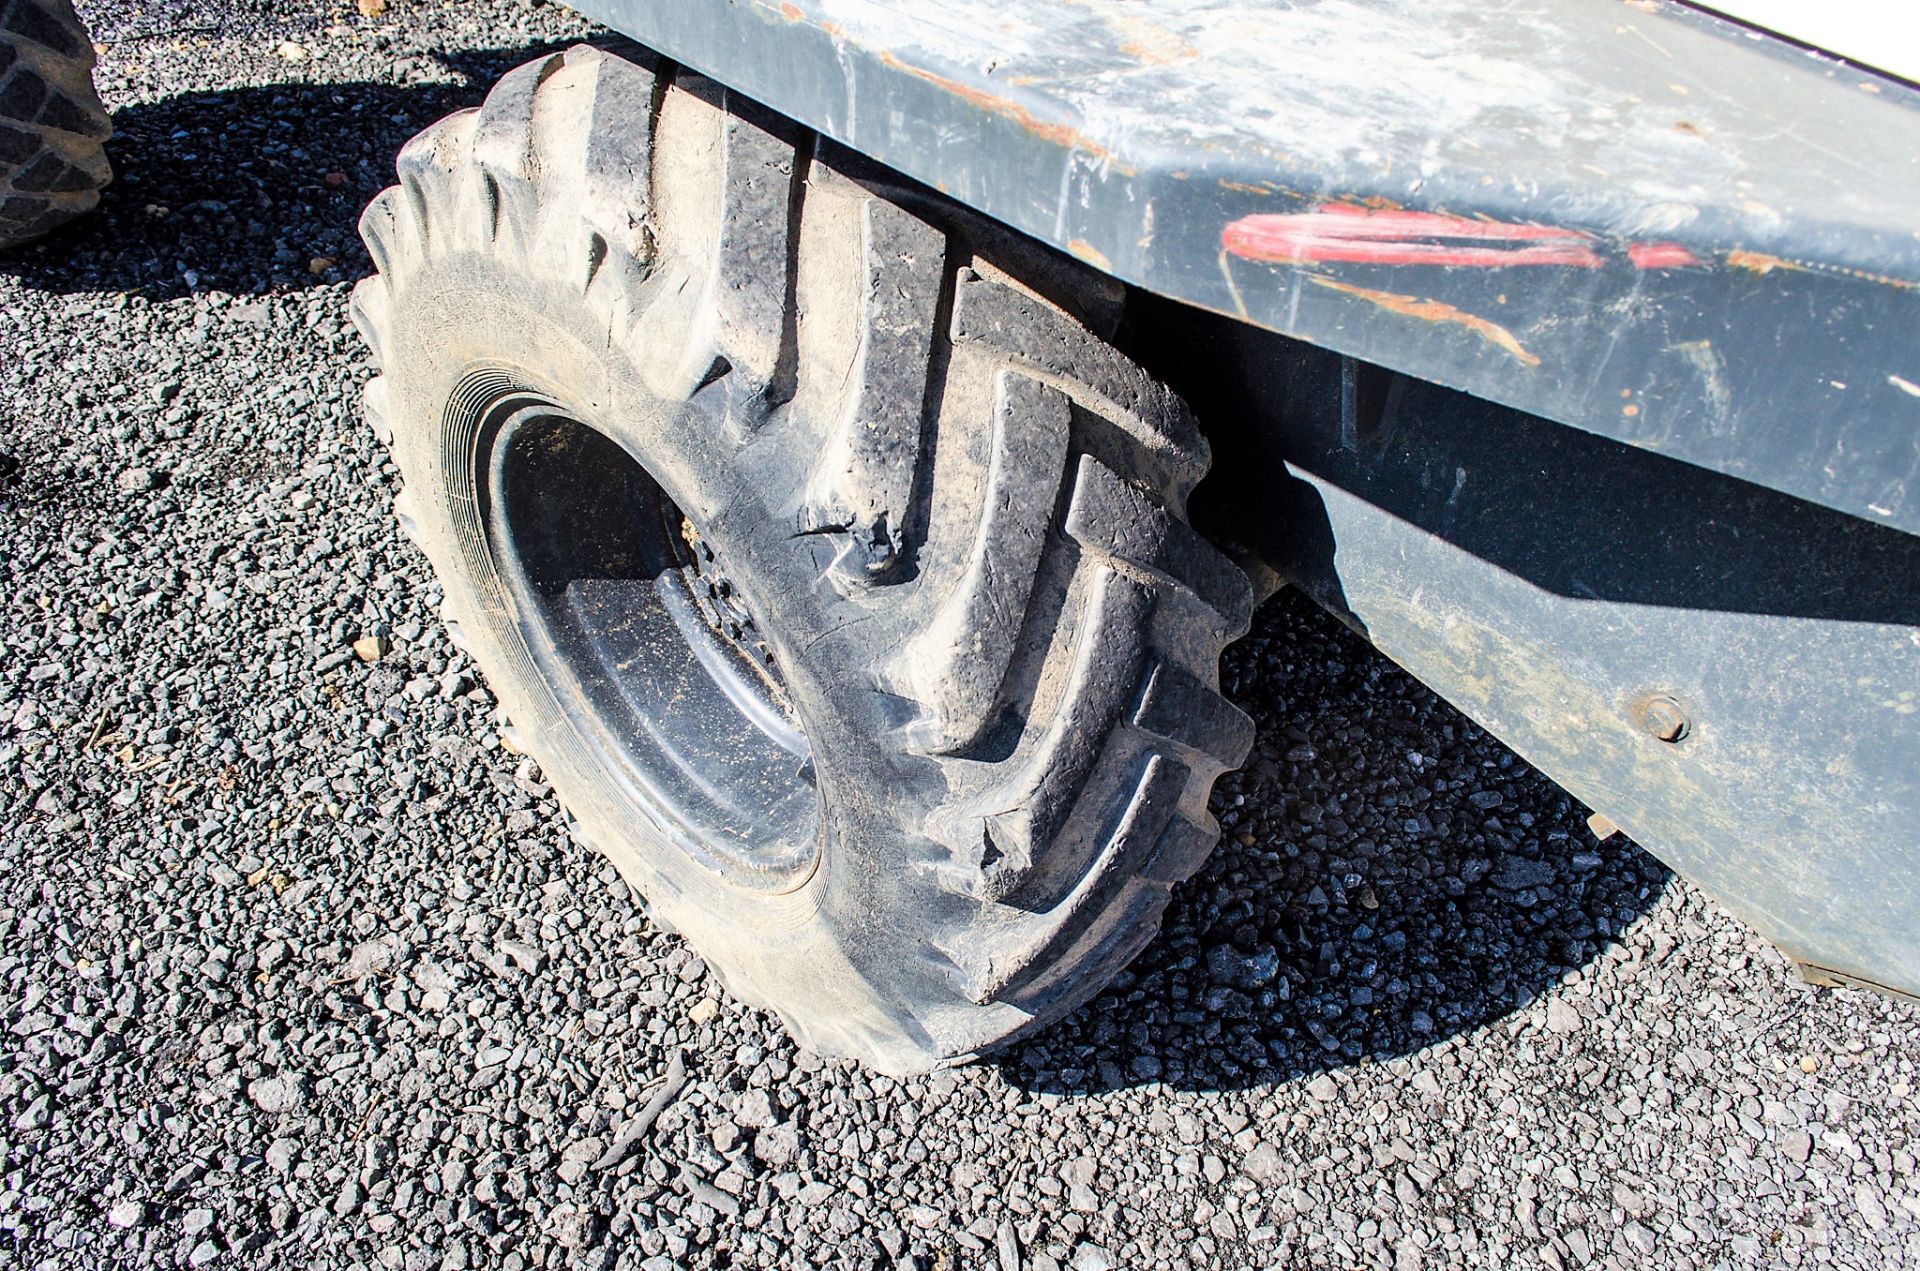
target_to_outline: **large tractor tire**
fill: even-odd
[[[365,401],[406,482],[396,512],[443,580],[448,631],[469,651],[590,845],[601,850],[746,1001],[773,1009],[803,1046],[902,1073],[964,1058],[1055,1019],[1088,997],[1151,940],[1171,888],[1198,868],[1218,836],[1206,803],[1216,775],[1244,759],[1252,724],[1217,693],[1219,652],[1249,622],[1249,582],[1183,519],[1209,451],[1183,403],[1107,344],[1121,297],[1114,284],[889,175],[702,79],[582,46],[514,70],[475,108],[444,119],[410,142],[361,227],[379,272],[356,290],[353,312],[380,366]]]
[[[91,80],[95,52],[86,31],[69,0],[0,0],[0,250],[43,234],[94,207],[111,175],[103,144],[111,134],[109,119]]]

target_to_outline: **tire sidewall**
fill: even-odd
[[[648,389],[644,370],[577,290],[499,254],[427,257],[390,285],[391,322],[382,351],[385,405],[415,533],[442,583],[449,612],[530,754],[537,755],[583,838],[612,861],[668,923],[708,955],[734,993],[764,1007],[807,1002],[807,1012],[867,1026],[867,1046],[897,1046],[889,1034],[919,1032],[910,1013],[873,987],[863,967],[884,968],[890,980],[923,963],[930,990],[950,992],[921,952],[922,932],[893,916],[953,902],[908,869],[919,819],[898,762],[876,736],[886,728],[863,668],[871,656],[836,633],[861,615],[812,572],[784,517],[741,480],[722,428],[686,402],[663,402]],[[553,401],[620,444],[730,558],[745,565],[733,574],[773,644],[810,739],[822,801],[820,857],[806,882],[782,894],[727,884],[675,840],[687,833],[641,803],[578,722],[583,706],[538,673],[485,522],[485,438],[455,423],[448,403],[480,372],[493,372]],[[893,1066],[924,1067],[920,1052],[902,1046]],[[782,1009],[788,1026],[805,1038],[808,1024]]]

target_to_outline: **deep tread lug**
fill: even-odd
[[[961,969],[968,998],[979,1004],[1010,994],[1038,977],[1070,947],[1115,894],[1133,884],[1139,866],[1152,855],[1175,812],[1187,775],[1179,763],[1154,755],[1140,769],[1123,812],[1105,837],[1106,845],[1100,857],[1061,904],[1043,913],[1002,919],[997,926],[974,932],[963,942],[940,945],[941,951]]]
[[[803,529],[833,532],[842,546],[834,562],[835,579],[852,586],[877,580],[899,561],[914,514],[913,495],[922,460],[926,379],[934,341],[946,244],[941,232],[904,209],[870,198],[860,205],[860,248],[865,280],[861,339],[847,380],[848,386],[812,481],[803,514]]]
[[[1007,370],[996,377],[992,443],[981,516],[962,576],[919,636],[894,658],[886,676],[928,712],[903,734],[909,746],[924,753],[951,753],[972,744],[995,719],[1001,688],[1014,657],[1047,534],[1067,452],[1071,401],[1056,389]]]
[[[1209,685],[1177,665],[1161,659],[1152,666],[1131,722],[1145,733],[1177,746],[1188,756],[1206,756],[1223,769],[1238,767],[1250,749],[1254,738],[1253,720]]]
[[[964,853],[976,880],[966,890],[984,899],[1018,898],[1042,875],[1059,875],[1061,863],[1050,849],[1079,803],[1114,723],[1123,716],[1135,691],[1141,655],[1135,636],[1151,611],[1151,598],[1133,581],[1109,572],[1094,580],[1058,711],[1029,730],[1036,740],[1016,753],[987,794],[960,809],[936,815],[931,823],[937,836]]]
[[[1244,574],[1207,541],[1136,486],[1131,485],[1092,455],[1081,455],[1065,529],[1088,550],[1125,567],[1190,590],[1215,615],[1224,636],[1229,640],[1245,633],[1251,621],[1252,603],[1251,585]]]
[[[951,322],[951,335],[957,345],[977,344],[990,347],[1037,373],[1051,374],[1085,394],[1105,416],[1134,437],[1141,447],[1141,457],[1159,470],[1165,481],[1164,495],[1176,511],[1184,512],[1185,498],[1206,470],[1211,452],[1185,404],[1110,345],[1041,300],[984,276],[963,275],[957,285]]]

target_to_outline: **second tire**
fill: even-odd
[[[0,249],[26,242],[93,208],[111,175],[103,144],[111,133],[110,122],[91,80],[95,51],[70,0],[0,0]]]

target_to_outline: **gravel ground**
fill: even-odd
[[[1580,806],[1322,615],[1282,597],[1227,659],[1226,684],[1262,726],[1255,758],[1216,795],[1228,841],[1175,902],[1165,935],[1115,987],[1048,1035],[977,1067],[900,1082],[800,1055],[765,1017],[727,1001],[696,955],[653,927],[611,871],[569,840],[537,769],[500,748],[491,700],[436,621],[437,588],[387,514],[395,477],[356,416],[366,358],[344,317],[349,282],[368,268],[351,227],[403,139],[545,45],[587,30],[563,9],[493,0],[397,5],[380,18],[252,1],[227,12],[120,0],[92,5],[121,174],[98,216],[0,264],[0,953],[6,1032],[0,1043],[0,1263],[407,1268],[915,1266],[919,1268],[1920,1266],[1916,1010],[1852,992],[1806,989],[1768,945],[1630,844],[1593,841]],[[601,1164],[680,1056],[686,1080],[630,1155]],[[385,637],[372,663],[352,645]]]

